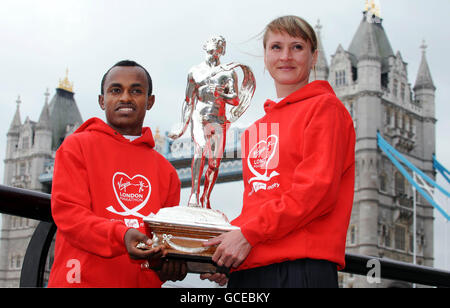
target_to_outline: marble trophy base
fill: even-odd
[[[150,230],[154,246],[159,246],[163,245],[168,253],[166,258],[184,260],[187,265],[187,269],[189,273],[214,273],[218,272],[228,274],[228,269],[216,266],[211,259],[217,247],[203,247],[202,243],[223,233],[238,229],[240,228],[231,225],[225,215],[219,211],[197,207],[177,206],[176,207],[162,208],[157,214],[153,214],[143,220]]]

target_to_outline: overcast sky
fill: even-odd
[[[0,113],[0,173],[3,178],[3,163],[6,147],[6,135],[16,109],[16,99],[19,94],[23,102],[20,106],[22,122],[28,115],[32,121],[37,121],[44,103],[44,93],[48,87],[52,99],[59,80],[65,76],[65,69],[69,68],[69,78],[74,84],[75,99],[84,120],[94,116],[104,118],[97,101],[102,76],[107,69],[119,60],[130,59],[137,61],[148,69],[153,78],[156,102],[154,107],[148,114],[144,125],[167,130],[178,120],[186,84],[186,74],[190,67],[201,62],[205,58],[201,47],[204,41],[214,34],[222,34],[227,40],[227,52],[222,62],[237,61],[251,66],[256,76],[257,89],[251,106],[239,123],[250,123],[263,113],[262,105],[265,99],[274,95],[272,81],[263,68],[261,33],[267,23],[278,16],[292,14],[302,16],[314,26],[319,18],[322,25],[322,39],[328,62],[340,43],[347,50],[361,20],[365,0],[277,0],[230,0],[226,1],[198,0],[178,1],[124,0],[63,0],[2,0],[0,10],[0,102],[2,109]],[[392,1],[380,0],[383,25],[395,53],[400,50],[404,61],[408,63],[409,82],[414,86],[421,57],[420,46],[424,38],[428,46],[427,57],[434,82],[437,88],[436,97],[436,155],[445,166],[450,167],[450,73],[449,55],[450,51],[450,18],[450,0],[398,0]]]
[[[361,21],[365,0],[318,0],[314,1],[292,0],[232,0],[216,2],[210,0],[166,1],[66,0],[62,1],[52,0],[29,1],[23,0],[2,0],[0,11],[0,103],[3,110],[0,115],[0,159],[4,158],[6,135],[16,108],[16,99],[20,94],[22,102],[20,106],[22,121],[28,116],[37,122],[44,103],[44,93],[48,87],[52,98],[60,78],[65,77],[65,69],[69,68],[69,78],[74,84],[75,99],[84,120],[94,116],[105,118],[97,103],[101,78],[106,70],[119,60],[126,59],[136,60],[148,69],[154,81],[156,104],[147,116],[145,124],[165,131],[178,121],[186,84],[186,75],[189,68],[203,60],[204,54],[201,48],[203,42],[213,34],[221,34],[227,39],[228,47],[223,62],[238,61],[252,66],[257,80],[257,88],[252,105],[239,123],[250,123],[262,114],[262,104],[266,97],[274,96],[274,91],[269,74],[264,72],[260,34],[269,21],[281,15],[294,14],[304,17],[314,26],[319,18],[323,26],[322,38],[328,62],[340,43],[346,50]],[[383,24],[395,53],[400,50],[404,61],[408,63],[409,82],[414,85],[421,57],[420,46],[424,38],[428,46],[427,57],[434,82],[437,88],[436,97],[437,136],[436,149],[438,159],[446,166],[450,167],[450,140],[447,135],[450,130],[450,64],[448,60],[450,23],[448,16],[450,0],[404,0],[386,1],[380,0]],[[0,170],[3,175],[3,163]]]

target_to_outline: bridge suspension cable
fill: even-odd
[[[423,172],[411,163],[384,139],[378,131],[377,138],[378,146],[408,181],[413,187],[413,191],[416,190],[441,214],[445,217],[447,221],[450,221],[450,215],[434,200],[434,193],[436,189],[448,198],[450,197],[450,193],[448,191],[438,184]],[[448,174],[445,177],[448,182],[449,180],[450,173],[441,165],[434,164],[438,163],[433,156],[433,161],[434,167],[440,172],[443,170],[443,175]],[[406,169],[405,166],[412,171],[413,175],[410,175]],[[440,166],[438,170],[436,166]]]

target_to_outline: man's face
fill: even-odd
[[[151,109],[154,103],[155,97],[148,95],[148,81],[145,71],[139,67],[123,67],[119,66],[111,69],[105,78],[104,89],[104,94],[99,96],[99,102],[100,106],[105,112],[108,125],[123,135],[133,135],[137,136],[141,134],[143,122],[145,117],[146,111]]]

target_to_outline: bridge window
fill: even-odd
[[[391,233],[389,227],[388,227],[385,225],[383,225],[383,239],[385,247],[391,247]]]
[[[391,110],[390,108],[386,108],[385,115],[385,122],[387,126],[390,126],[391,124]]]
[[[384,89],[388,88],[388,73],[382,73],[381,76],[381,84],[382,88],[386,88]]]
[[[356,240],[356,235],[357,237],[356,233],[357,229],[356,230],[356,225],[351,225],[349,228],[349,244],[351,245],[355,245],[357,241]]]
[[[30,148],[30,137],[28,136],[26,136],[22,138],[22,149],[24,149],[25,150]]]
[[[380,191],[386,192],[387,190],[387,176],[384,172],[380,175],[379,179]]]
[[[395,192],[397,196],[405,193],[405,181],[403,176],[400,172],[396,172],[395,175]]]
[[[392,92],[394,97],[397,97],[398,95],[398,83],[397,79],[394,79],[393,84],[393,90]]]
[[[406,243],[406,229],[404,226],[400,225],[396,225],[395,228],[395,247],[396,249],[404,251],[406,248],[405,241]]]
[[[19,168],[19,175],[25,175],[26,173],[26,164],[27,163],[24,162],[20,163]]]
[[[401,93],[400,91],[402,101],[405,101],[405,84],[403,83],[401,83]]]
[[[337,87],[346,85],[346,75],[344,70],[339,70],[341,71],[336,71],[336,85]]]

